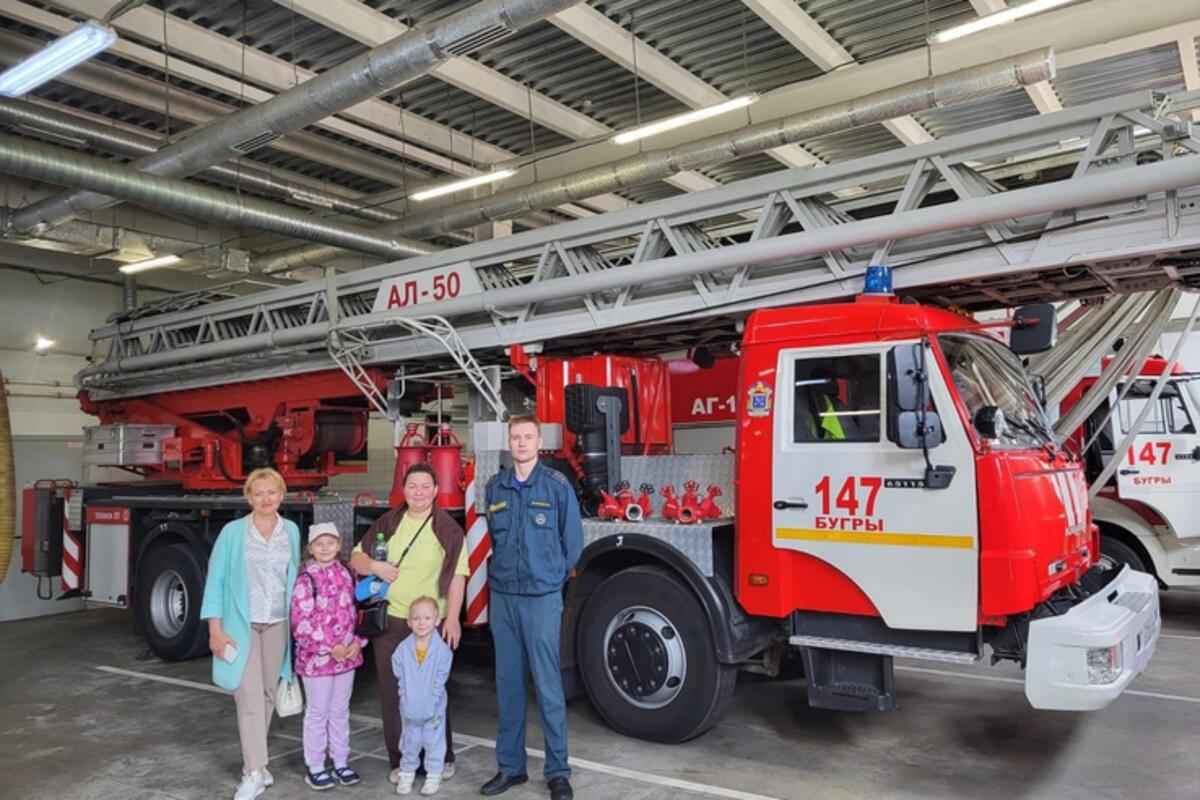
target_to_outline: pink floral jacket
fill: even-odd
[[[356,611],[354,599],[354,582],[349,568],[336,561],[323,567],[310,559],[302,565],[293,590],[290,616],[292,637],[295,643],[295,669],[297,674],[306,677],[330,676],[350,671],[362,665],[363,659],[361,652],[355,659],[338,662],[329,652],[338,644],[349,645],[356,641],[363,647],[368,642],[365,638],[355,636]]]

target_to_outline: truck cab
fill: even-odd
[[[857,303],[754,312],[744,337],[737,450],[737,599],[748,613],[788,620],[789,643],[804,648],[812,703],[838,708],[887,707],[892,655],[948,662],[975,662],[989,646],[994,657],[1016,660],[1026,667],[1026,693],[1034,707],[1077,710],[1105,706],[1141,671],[1152,655],[1159,622],[1153,579],[1141,572],[1098,569],[1098,539],[1090,517],[1084,471],[1078,460],[1056,447],[1038,398],[1017,356],[989,331],[957,315],[884,297],[862,297]]]
[[[1176,364],[1131,443],[1122,454],[1115,452],[1148,402],[1154,386],[1167,367],[1165,358],[1149,357],[1136,376],[1121,381],[1072,436],[1079,447],[1091,442],[1083,455],[1090,481],[1096,478],[1113,457],[1121,460],[1115,474],[1092,499],[1094,514],[1101,531],[1101,551],[1110,561],[1152,573],[1164,587],[1200,586],[1200,523],[1196,522],[1197,498],[1200,491],[1200,435],[1196,432],[1200,414],[1200,387],[1196,383],[1197,376]],[[1097,380],[1089,376],[1064,400],[1064,409],[1074,404]]]

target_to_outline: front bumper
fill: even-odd
[[[1100,709],[1112,702],[1147,665],[1154,653],[1161,625],[1157,583],[1152,576],[1125,568],[1102,589],[1060,615],[1030,623],[1025,681],[1026,696],[1035,709],[1083,711]],[[1120,671],[1110,683],[1089,683],[1088,649],[1120,648]]]

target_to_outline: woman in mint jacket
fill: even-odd
[[[243,487],[253,512],[224,526],[211,553],[200,617],[209,622],[210,648],[213,654],[213,681],[219,686],[234,692],[239,735],[243,756],[243,776],[233,800],[254,800],[274,781],[268,771],[267,732],[273,712],[278,679],[292,679],[289,621],[291,590],[297,576],[300,557],[300,536],[296,525],[277,514],[287,489],[281,475],[272,468],[251,471]]]

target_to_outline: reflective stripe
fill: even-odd
[[[777,539],[804,541],[824,541],[842,543],[951,548],[969,549],[974,547],[974,537],[938,534],[890,533],[869,533],[805,529],[779,528],[774,532]]]

